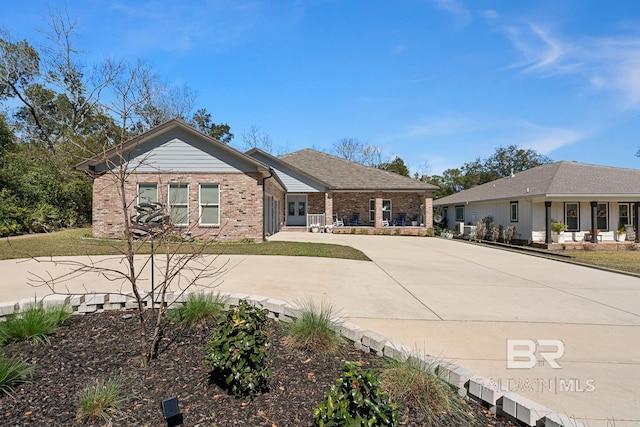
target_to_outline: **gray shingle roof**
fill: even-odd
[[[512,177],[506,177],[486,183],[434,201],[434,205],[442,205],[469,202],[485,201],[528,196],[541,196],[545,197],[560,196],[611,196],[615,195],[626,196],[637,196],[640,200],[640,170],[588,164],[565,161],[562,161],[539,166],[516,174]]]
[[[385,190],[389,191],[416,190],[436,190],[436,186],[380,169],[369,167],[331,155],[311,149],[305,149],[281,156],[279,159],[327,184],[335,190]]]

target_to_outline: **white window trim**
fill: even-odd
[[[455,222],[464,222],[465,209],[464,205],[458,205],[454,207],[454,216]],[[462,219],[459,219],[457,213],[458,212],[458,208],[461,208],[462,210]]]
[[[568,220],[568,211],[569,213],[568,205],[576,205],[576,219],[577,225],[575,229],[573,229],[569,228],[568,231],[579,231],[580,229],[581,224],[580,213],[580,207],[581,207],[579,202],[565,202],[564,207],[564,223],[568,226],[569,221]]]
[[[518,222],[519,218],[519,202],[517,201],[513,201],[511,202],[510,203],[510,222]],[[513,206],[515,206],[515,216],[514,218],[513,211]]]
[[[599,211],[599,207],[602,205],[606,206],[605,207],[604,212],[605,210],[605,214],[604,218],[606,218],[606,223],[604,228],[598,228],[598,230],[605,231],[609,231],[610,215],[609,203],[605,202],[603,203],[598,203],[597,206],[596,210]],[[596,228],[598,220],[596,217]]]
[[[142,182],[137,184],[137,202],[138,206],[141,202],[140,197],[141,192],[140,189],[140,185],[151,185],[151,184],[155,185],[156,192],[156,196],[155,199],[157,203],[159,201],[158,192],[158,184],[155,182]]]
[[[389,214],[389,218],[385,219],[389,221],[391,221],[393,218],[393,214],[392,216],[393,209],[392,200],[390,199],[382,199],[382,218],[384,221],[384,212],[386,212],[384,208],[384,202],[387,201],[389,202],[389,211],[388,209]]]
[[[171,218],[171,211],[174,206],[182,206],[186,207],[187,212],[186,213],[186,222],[182,223],[174,223],[174,225],[179,226],[189,226],[189,184],[185,184],[187,193],[187,199],[186,203],[173,203],[171,200],[171,186],[178,186],[178,188],[182,188],[184,183],[169,183],[167,189],[167,204],[168,208],[169,218]]]
[[[200,183],[199,186],[199,224],[202,226],[219,226],[220,224],[221,213],[220,200],[221,196],[220,193],[220,187],[221,187],[219,183]],[[218,187],[218,198],[217,203],[206,203],[206,204],[202,202],[202,193],[201,193],[203,184],[205,186],[212,186],[214,185]],[[206,223],[202,222],[202,210],[203,206],[218,206],[218,223]]]
[[[374,222],[375,220],[375,203],[376,199],[369,199],[369,222]],[[373,210],[372,207],[372,203],[373,205]]]

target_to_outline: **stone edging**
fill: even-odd
[[[339,330],[342,336],[352,343],[356,348],[366,352],[374,352],[378,355],[396,359],[413,358],[422,365],[432,367],[437,374],[455,388],[460,396],[465,396],[478,402],[496,413],[529,426],[562,427],[585,427],[583,424],[563,414],[558,413],[516,393],[509,391],[489,379],[475,375],[461,366],[420,353],[408,346],[396,343],[387,338],[372,331],[366,330],[350,322],[339,321]],[[17,313],[42,302],[44,306],[68,304],[75,314],[84,314],[109,310],[137,309],[137,303],[133,295],[94,293],[71,295],[50,295],[38,301],[29,297],[16,302],[0,302],[0,322],[5,316]],[[254,305],[269,309],[269,317],[278,320],[286,320],[298,316],[300,308],[282,300],[266,297],[245,294],[219,293],[225,302],[226,307],[237,306],[240,300],[245,300]],[[166,300],[170,303],[180,303],[186,299],[186,294],[167,293]],[[153,306],[149,297],[146,301],[148,307]],[[157,305],[160,297],[156,295],[154,298]]]

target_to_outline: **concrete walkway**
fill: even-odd
[[[605,426],[615,419],[615,427],[640,426],[640,279],[520,254],[437,238],[347,235],[284,232],[271,236],[272,240],[314,241],[350,245],[365,252],[374,262],[297,257],[259,256],[221,256],[213,263],[224,270],[214,280],[220,291],[268,296],[295,302],[309,298],[330,301],[347,320],[443,359],[451,360],[477,374],[494,380],[556,411],[588,422],[590,427]],[[70,270],[66,265],[12,260],[0,262],[0,301],[12,301],[50,294],[50,289],[30,287],[26,283],[36,277],[55,277]],[[561,340],[565,351],[557,360],[561,369],[539,364],[530,369],[507,369],[507,340]],[[116,292],[123,286],[121,280],[110,280],[94,274],[84,274],[58,284],[58,290]],[[124,266],[111,257],[95,257],[90,261],[121,270]],[[140,279],[149,284],[148,267]],[[542,346],[539,350],[549,352],[556,347]],[[535,357],[543,360],[539,351]]]

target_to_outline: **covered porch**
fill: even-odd
[[[425,229],[433,227],[433,218],[431,192],[419,191],[410,191],[388,192],[384,191],[358,192],[315,192],[302,195],[295,195],[288,204],[288,214],[297,214],[306,211],[304,222],[298,221],[295,225],[299,226],[324,228],[331,227],[337,229],[344,227],[353,227],[365,229],[378,229],[382,231],[392,228],[410,228]],[[307,204],[303,209],[301,203]]]
[[[544,214],[539,216],[544,219],[544,225],[536,231],[532,231],[531,239],[532,243],[557,244],[581,244],[585,243],[600,244],[613,243],[617,244],[638,243],[640,238],[637,232],[640,215],[640,202],[624,201],[559,201],[547,200],[540,204],[537,209],[544,209]]]

